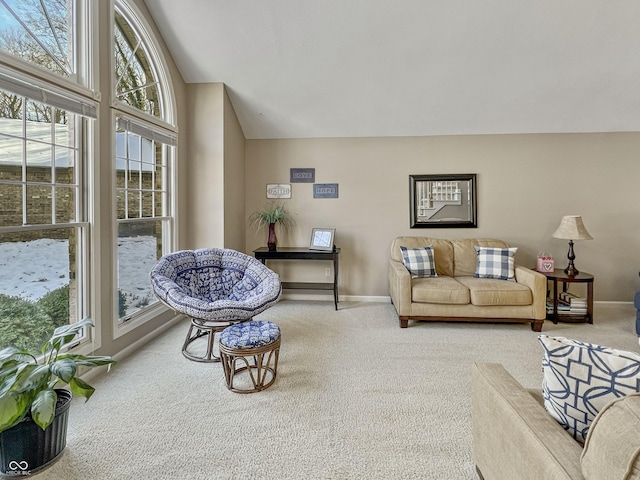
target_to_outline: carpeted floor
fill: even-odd
[[[182,322],[115,366],[111,372],[92,381],[97,390],[89,403],[74,399],[71,410],[67,449],[59,461],[35,477],[39,480],[206,479],[448,479],[476,479],[472,455],[470,399],[470,367],[473,362],[502,362],[515,378],[528,387],[540,386],[542,349],[528,325],[421,322],[400,330],[392,304],[344,302],[336,312],[330,302],[282,301],[256,318],[272,320],[281,326],[282,340],[278,377],[274,385],[262,392],[242,396],[226,390],[221,365],[190,362],[179,353],[189,323]],[[595,325],[545,323],[543,334],[568,337],[625,350],[639,351],[634,328],[635,311],[631,304],[596,305]]]

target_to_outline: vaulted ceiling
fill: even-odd
[[[247,139],[272,138],[405,136],[475,134],[640,131],[640,2],[635,0],[301,0],[145,0],[148,7],[186,83],[224,82]]]

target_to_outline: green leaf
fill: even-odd
[[[13,391],[19,393],[31,390],[37,390],[45,386],[51,377],[51,371],[47,365],[36,365],[28,364],[16,375],[16,379],[11,389]]]
[[[27,352],[22,352],[16,348],[14,347],[7,347],[0,350],[0,364],[6,360],[8,359],[12,359],[15,354],[20,353],[25,353]]]
[[[63,382],[68,383],[75,376],[77,368],[75,361],[69,358],[63,358],[57,360],[50,365],[51,372],[55,375],[59,377]]]
[[[8,391],[0,396],[0,432],[8,429],[16,425],[24,418],[28,411],[31,398],[30,392],[17,393],[19,392]]]
[[[69,383],[72,394],[78,397],[84,397],[87,401],[91,397],[95,390],[94,388],[89,385],[85,382],[78,378],[73,378]]]
[[[34,399],[31,405],[31,415],[33,420],[43,430],[50,425],[54,418],[57,400],[57,395],[53,389],[47,389],[39,392]]]
[[[117,363],[109,356],[90,356],[67,354],[63,354],[58,357],[58,359],[69,359],[73,360],[76,364],[80,366],[95,367]]]
[[[85,327],[89,326],[93,327],[94,324],[91,318],[86,318],[78,322],[71,324],[66,324],[56,328],[47,345],[43,346],[43,354],[47,350],[49,346],[55,350],[59,350],[73,341],[77,334]]]

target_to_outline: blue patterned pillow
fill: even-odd
[[[400,246],[402,252],[404,265],[414,277],[437,277],[435,265],[434,252],[432,245],[419,248],[411,248]]]
[[[517,247],[507,248],[501,248],[483,247],[475,246],[478,259],[474,276],[478,278],[488,278],[515,281],[515,263],[514,259]]]
[[[543,377],[543,395],[545,408],[578,442],[584,442],[591,423],[601,409],[612,400],[633,393],[640,392],[640,355],[593,344],[585,343],[561,337],[551,337],[541,334],[538,338],[544,349],[544,355],[542,363]]]
[[[275,342],[280,338],[280,330],[277,324],[267,321],[249,321],[241,323],[234,324],[225,328],[221,333],[220,338],[220,343],[228,348],[239,349],[253,348],[265,346]]]

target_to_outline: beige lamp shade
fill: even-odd
[[[593,238],[587,231],[583,223],[581,216],[577,215],[570,215],[562,217],[559,227],[551,237],[562,239],[569,239],[569,248],[568,255],[569,263],[564,272],[568,275],[574,276],[580,274],[574,264],[575,256],[573,248],[574,240],[589,240]]]
[[[555,238],[573,240],[588,240],[593,239],[584,226],[581,216],[577,215],[568,215],[562,217],[560,225],[552,236]]]

